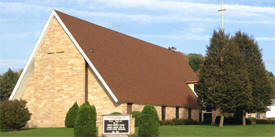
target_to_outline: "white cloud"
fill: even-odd
[[[37,32],[23,32],[21,33],[1,33],[0,36],[2,38],[11,38],[15,39],[20,38],[32,37],[36,37],[40,34]]]
[[[22,68],[26,62],[26,60],[22,59],[0,59],[0,67],[4,67],[2,66],[7,67],[12,67],[10,66],[14,67],[19,68],[21,67]]]
[[[263,60],[268,63],[274,64],[275,66],[275,58],[271,58]]]
[[[202,35],[191,33],[187,33],[183,34],[139,34],[133,35],[138,37],[153,38],[162,39],[177,40],[207,40],[211,37],[207,35]]]
[[[256,37],[256,40],[259,41],[275,41],[275,37]],[[275,46],[274,44],[273,46]]]

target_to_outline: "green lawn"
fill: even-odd
[[[160,137],[181,137],[185,136],[190,137],[232,137],[230,136],[239,137],[250,136],[257,137],[270,137],[275,136],[275,125],[267,124],[268,125],[263,125],[257,124],[259,125],[249,125],[245,127],[239,126],[225,126],[221,128],[215,126],[197,125],[193,125],[171,126],[161,126],[160,129]],[[0,132],[0,137],[20,136],[23,137],[39,137],[37,136],[46,137],[73,137],[73,129],[59,128],[39,128],[35,129],[27,129],[19,131],[4,132]]]

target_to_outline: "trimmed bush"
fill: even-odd
[[[257,119],[255,120],[256,124],[275,124],[275,120],[267,119]]]
[[[73,128],[74,126],[75,121],[78,111],[79,107],[77,103],[75,102],[74,104],[69,110],[66,115],[65,122],[65,126],[68,128]]]
[[[96,123],[96,110],[94,106],[90,106],[90,104],[86,102],[85,104],[81,105],[78,112],[75,120],[74,129],[74,136],[77,137],[94,136],[96,136],[97,132]]]
[[[17,130],[25,126],[28,120],[30,120],[31,114],[26,107],[26,104],[27,102],[23,100],[13,100],[11,101],[7,100],[0,103],[0,128],[6,130]]]
[[[166,120],[160,121],[160,125],[196,125],[200,124],[200,122],[192,120],[180,119],[173,119],[171,120]]]
[[[224,117],[224,125],[238,125],[242,124],[242,119],[241,119],[237,117]],[[215,122],[218,126],[220,121],[220,116],[217,116]],[[248,119],[246,119],[246,124],[249,125],[253,122],[252,121]]]
[[[157,137],[159,134],[159,120],[157,112],[153,105],[147,105],[143,108],[141,118],[141,122],[139,126],[138,135],[140,137]]]
[[[118,112],[114,112],[110,113],[110,115],[122,115],[122,113]]]
[[[135,118],[135,126],[138,127],[140,125],[141,121],[141,117],[142,113],[139,111],[134,111],[132,112],[131,113],[133,118]]]

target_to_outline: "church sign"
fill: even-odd
[[[130,115],[103,115],[103,134],[130,134]]]

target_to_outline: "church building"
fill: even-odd
[[[10,97],[10,100],[21,99],[26,100],[28,109],[32,113],[31,119],[28,123],[28,127],[65,127],[64,122],[66,114],[70,107],[76,102],[80,105],[87,101],[92,105],[95,105],[97,112],[97,119],[101,119],[102,115],[109,114],[113,112],[119,112],[123,114],[129,114],[133,111],[142,111],[144,105],[149,104],[153,104],[158,112],[160,120],[175,119],[173,118],[199,120],[199,115],[200,109],[197,103],[197,96],[194,90],[194,84],[199,80],[181,53],[158,46],[115,31],[66,14],[56,10],[53,10],[37,43]]]

